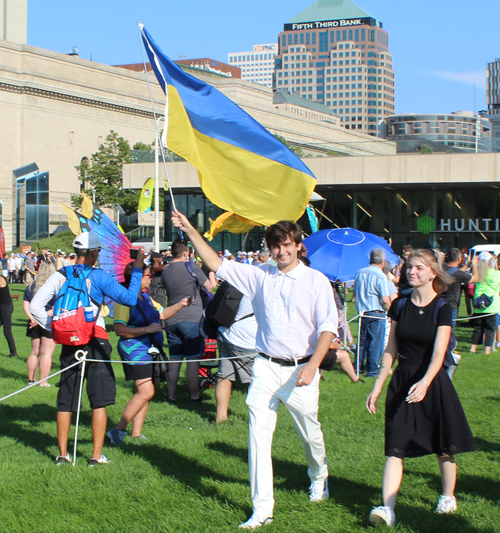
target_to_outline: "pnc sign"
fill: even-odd
[[[261,45],[254,45],[254,51],[258,52],[261,51],[276,51],[277,49],[277,44],[265,44]]]
[[[316,29],[324,29],[344,27],[360,26],[364,25],[373,26],[383,26],[374,19],[370,17],[363,18],[345,19],[323,21],[319,21],[299,23],[289,23],[284,25],[284,31],[298,31]]]

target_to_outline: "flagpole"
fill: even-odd
[[[154,188],[154,248],[155,252],[159,252],[160,242],[160,232],[159,199],[159,148],[158,148],[160,141],[159,137],[157,135],[155,143],[155,151],[154,155],[155,159]],[[165,118],[163,117],[159,117],[156,121],[157,125],[156,129],[157,133],[159,131],[159,127],[158,123]]]
[[[155,137],[157,141],[154,146],[159,145],[160,149],[168,188],[171,200],[173,210],[176,210],[176,206],[170,182],[163,148],[163,144],[160,140],[158,120],[154,105],[152,93],[146,62],[143,43],[141,38],[143,25],[136,19],[138,27],[139,37],[141,44],[141,50],[148,89],[155,125],[156,135]],[[168,123],[168,107],[169,103],[168,96],[168,90],[165,91],[166,99],[165,114],[163,118],[165,121],[165,132],[167,131]],[[155,173],[155,193],[159,187],[159,175],[158,177],[158,182]],[[155,236],[156,234],[156,220],[157,212],[155,211]],[[178,231],[182,239],[183,237],[183,233],[179,228]],[[159,225],[159,211],[158,213],[158,227]],[[155,198],[155,209],[156,211],[156,200]],[[159,201],[158,194],[156,197]],[[159,208],[159,203],[158,204],[158,210]]]

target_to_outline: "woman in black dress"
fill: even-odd
[[[373,389],[367,399],[366,405],[369,413],[376,413],[378,399],[382,391],[383,385],[397,356],[398,365],[390,382],[386,400],[385,446],[386,462],[383,481],[383,506],[374,508],[370,514],[371,524],[384,523],[391,527],[395,521],[394,508],[403,473],[403,458],[437,454],[441,474],[443,490],[436,509],[436,513],[451,513],[457,509],[454,493],[456,478],[455,454],[476,450],[476,446],[456,392],[443,366],[444,359],[450,338],[452,321],[451,306],[446,302],[436,309],[440,296],[451,279],[441,268],[435,255],[431,250],[415,250],[408,259],[408,278],[413,291],[404,304],[398,306],[398,299],[394,300],[388,315],[392,320],[391,333]]]

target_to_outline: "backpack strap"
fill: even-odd
[[[404,307],[408,299],[408,296],[406,296],[402,298],[400,297],[398,297],[396,306],[397,320],[395,321],[399,322],[400,317]]]
[[[237,320],[235,320],[235,323],[241,321],[250,317],[254,316],[254,313],[253,313],[246,315],[242,317]]]

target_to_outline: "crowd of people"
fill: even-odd
[[[459,362],[450,356],[459,303],[464,288],[475,282],[475,291],[472,297],[474,329],[471,352],[483,343],[486,354],[494,346],[500,308],[500,276],[495,258],[485,251],[472,261],[456,248],[445,255],[436,250],[414,250],[407,245],[399,263],[391,268],[382,250],[372,250],[369,263],[356,274],[354,295],[361,322],[360,339],[355,343],[344,313],[342,288],[309,265],[299,226],[285,220],[268,228],[263,249],[257,252],[213,251],[183,214],[175,212],[171,221],[192,242],[177,238],[165,252],[140,253],[126,268],[122,285],[98,267],[99,250],[105,246],[93,233],[84,233],[73,240],[74,254],[28,253],[24,260],[26,290],[23,306],[28,319],[27,334],[32,340],[27,363],[29,381],[47,387],[55,344],[51,334],[54,305],[70,267],[75,276],[87,279],[95,329],[92,340],[84,346],[62,345],[61,358],[62,373],[57,400],[58,449],[57,466],[72,462],[67,447],[72,413],[77,407],[81,366],[72,366],[77,349],[84,349],[92,361],[86,365],[87,392],[92,410],[93,454],[88,464],[94,466],[112,462],[102,453],[106,434],[113,445],[124,445],[128,438],[147,440],[143,432],[149,401],[154,397],[154,362],[166,339],[169,350],[168,403],[176,405],[178,393],[177,385],[182,364],[186,360],[186,378],[190,403],[201,404],[199,362],[205,352],[205,335],[200,326],[205,318],[206,298],[223,281],[239,294],[232,322],[218,327],[219,368],[216,377],[216,424],[228,420],[231,393],[235,380],[248,385],[249,433],[248,444],[252,515],[239,527],[251,530],[273,521],[274,501],[271,450],[279,403],[287,407],[303,445],[310,481],[310,502],[317,502],[329,498],[327,455],[318,415],[321,372],[337,362],[354,383],[363,383],[373,377],[373,387],[365,406],[373,414],[385,380],[392,374],[386,401],[385,447],[386,461],[383,484],[383,505],[372,509],[369,522],[395,525],[394,509],[405,458],[437,454],[443,486],[436,513],[455,512],[456,453],[476,450],[474,441],[447,368]],[[126,380],[133,381],[136,388],[117,425],[108,431],[106,407],[115,403],[116,391],[114,371],[109,361],[112,348],[106,330],[102,310],[105,297],[114,301],[113,322]],[[13,338],[7,337],[10,312],[1,300],[2,324],[12,354],[17,355]],[[11,261],[0,279],[0,301],[10,279]]]

